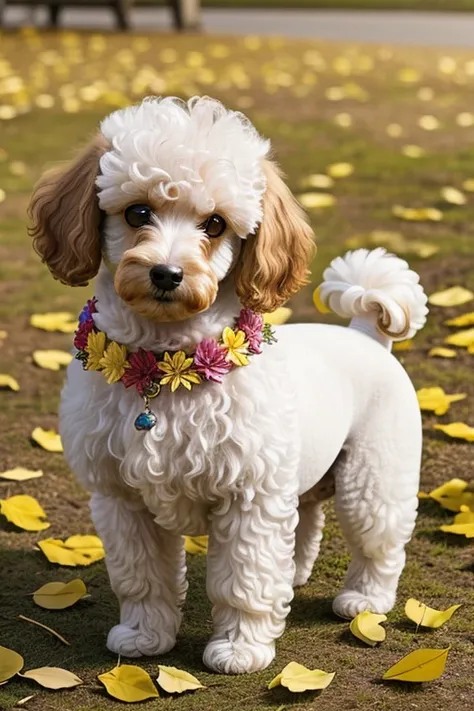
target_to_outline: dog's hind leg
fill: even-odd
[[[386,429],[381,433],[380,422],[372,421],[373,431],[357,436],[357,441],[347,444],[335,474],[336,484],[336,509],[341,526],[352,554],[352,558],[343,589],[333,602],[333,610],[341,616],[349,619],[366,610],[384,614],[393,607],[399,578],[405,563],[405,547],[411,536],[416,518],[421,442],[420,423],[410,416],[410,409],[407,405],[407,414],[400,413],[394,436]]]
[[[141,505],[131,501],[95,493],[91,500],[91,514],[96,529],[103,542],[106,553],[106,563],[111,585],[120,603],[120,623],[110,630],[107,641],[108,648],[113,652],[128,657],[162,654],[168,651],[174,646],[181,619],[181,607],[184,601],[187,586],[186,579],[185,555],[182,536],[169,533],[156,524],[151,513]]]

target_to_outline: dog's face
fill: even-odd
[[[81,285],[96,274],[102,258],[113,272],[116,293],[140,315],[156,321],[180,321],[209,308],[215,302],[222,279],[233,278],[242,303],[258,311],[272,310],[285,301],[305,282],[313,246],[312,233],[299,207],[273,163],[266,158],[270,146],[241,114],[227,110],[218,102],[208,98],[195,98],[186,103],[171,98],[146,100],[139,105],[115,112],[103,121],[99,135],[68,170],[46,174],[37,187],[30,206],[34,244],[55,277],[70,285]]]

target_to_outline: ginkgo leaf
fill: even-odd
[[[73,355],[65,351],[57,350],[37,350],[33,352],[33,360],[35,364],[44,369],[47,369],[55,371],[59,371],[61,366],[67,366],[73,359]]]
[[[16,467],[16,468],[2,472],[0,472],[0,478],[12,481],[20,482],[32,479],[39,478],[43,476],[43,470],[30,470],[26,468],[20,467]]]
[[[445,321],[445,325],[460,327],[474,326],[474,312],[469,312],[459,316]]]
[[[64,609],[72,606],[87,594],[87,589],[83,581],[78,578],[67,583],[59,582],[51,582],[44,585],[33,594],[33,600],[39,606],[46,609],[55,610]]]
[[[64,669],[56,667],[42,667],[26,671],[19,675],[23,678],[32,679],[45,688],[57,690],[59,689],[76,687],[84,682],[81,679],[73,673]]]
[[[49,528],[51,524],[45,520],[46,514],[41,506],[36,499],[28,495],[16,495],[0,501],[0,511],[9,521],[19,528],[29,531],[40,531]]]
[[[20,672],[24,665],[24,660],[18,653],[13,650],[0,646],[0,685]]]
[[[457,357],[457,352],[452,349],[441,347],[433,347],[428,353],[429,358],[430,357],[453,358]]]
[[[282,325],[288,321],[292,314],[292,309],[285,307],[280,307],[271,313],[264,313],[264,322],[269,324],[273,326]]]
[[[448,307],[459,306],[469,302],[474,298],[474,293],[468,289],[461,286],[454,286],[443,291],[433,293],[429,296],[428,301],[430,304],[443,307]]]
[[[459,422],[456,422],[445,425],[440,424],[434,425],[434,429],[442,431],[445,434],[450,437],[459,439],[463,439],[470,442],[474,442],[474,428],[464,423]]]
[[[350,630],[352,634],[365,643],[371,646],[374,646],[378,643],[384,641],[386,635],[386,631],[379,623],[387,620],[386,615],[373,613],[369,611],[363,611],[356,616],[350,623]]]
[[[417,391],[418,402],[421,410],[432,411],[437,415],[443,415],[449,410],[451,403],[465,399],[467,395],[462,393],[451,395],[446,394],[441,387],[434,387],[430,388],[423,388]]]
[[[298,195],[298,199],[302,206],[308,209],[312,209],[329,207],[334,205],[336,201],[335,197],[329,193],[309,192]]]
[[[68,312],[50,312],[42,314],[33,314],[30,318],[30,325],[36,328],[52,332],[57,331],[65,333],[73,333],[77,328],[77,321],[74,316],[74,315]]]
[[[454,333],[444,339],[445,342],[451,345],[468,348],[474,344],[474,328],[470,328],[465,330]]]
[[[330,313],[330,310],[322,300],[321,297],[321,286],[318,286],[313,293],[313,303],[316,308],[320,313],[325,314]]]
[[[440,627],[451,618],[455,611],[463,605],[454,605],[443,611],[440,611],[427,606],[416,599],[410,598],[405,605],[405,613],[407,617],[419,626],[436,629]]]
[[[44,430],[40,427],[36,427],[33,431],[31,435],[32,440],[47,451],[55,453],[63,453],[63,448],[60,436],[53,430]]]
[[[65,541],[58,539],[46,539],[38,542],[39,547],[50,562],[72,567],[80,565],[86,566],[103,559],[105,554],[102,542],[97,536],[89,535],[76,535],[70,537]]]
[[[18,382],[15,378],[10,375],[6,374],[0,374],[0,388],[7,388],[14,391],[19,391],[20,387]]]
[[[121,665],[105,673],[98,675],[98,678],[105,687],[109,695],[121,701],[132,703],[146,700],[146,699],[159,697],[158,692],[149,674],[142,668],[132,665]]]
[[[467,538],[474,538],[474,511],[468,507],[463,505],[461,508],[461,513],[457,514],[454,519],[454,523],[449,525],[442,525],[440,528],[441,531],[458,535],[463,535]]]
[[[201,688],[205,688],[197,678],[187,672],[174,667],[159,665],[159,675],[157,679],[157,682],[162,689],[168,693],[182,693],[188,691],[192,691]]]
[[[450,204],[461,206],[467,204],[467,199],[465,195],[459,190],[451,186],[446,186],[441,189],[441,196],[444,201]]]
[[[434,500],[444,508],[451,511],[456,512],[460,511],[463,506],[474,506],[474,492],[468,489],[468,483],[462,479],[454,478],[426,494],[420,491],[420,498],[430,498]]]
[[[337,162],[339,163],[334,163],[327,166],[327,174],[331,177],[336,179],[343,178],[350,176],[354,171],[354,167],[351,163],[345,162]]]
[[[444,671],[449,649],[449,647],[445,649],[421,649],[413,651],[404,657],[387,671],[382,678],[386,680],[414,682],[427,682],[437,679]]]
[[[186,552],[190,554],[206,555],[208,550],[208,536],[184,536],[184,547]]]
[[[326,688],[333,680],[335,673],[328,673],[318,669],[310,670],[301,664],[294,662],[290,662],[268,685],[269,690],[279,685],[283,686],[296,693],[312,690],[318,690]]]

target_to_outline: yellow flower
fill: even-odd
[[[88,336],[87,346],[85,350],[88,354],[87,366],[87,370],[93,370],[97,371],[102,369],[101,360],[104,355],[106,344],[106,338],[105,333],[101,332],[96,333],[91,331]]]
[[[122,378],[126,368],[130,367],[127,361],[127,351],[126,347],[117,343],[112,341],[107,348],[103,356],[99,362],[104,376],[109,384],[117,382]]]
[[[229,327],[226,327],[223,332],[222,339],[224,346],[228,349],[227,351],[226,360],[229,360],[237,366],[244,366],[249,364],[249,360],[247,356],[248,348],[249,343],[245,341],[246,336],[242,330],[234,331]]]
[[[164,357],[164,361],[159,362],[158,366],[165,374],[159,382],[163,385],[170,384],[171,392],[175,392],[180,385],[191,391],[192,384],[199,384],[201,379],[198,373],[194,372],[191,368],[193,364],[193,357],[186,357],[185,351],[179,351],[171,357],[169,353],[165,352]]]

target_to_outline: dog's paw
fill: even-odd
[[[391,610],[395,601],[395,595],[390,593],[385,592],[371,595],[366,595],[354,590],[344,590],[334,599],[332,607],[334,612],[339,616],[346,619],[351,619],[357,616],[361,612],[368,611],[379,614],[384,614]]]
[[[131,627],[125,624],[118,624],[111,629],[108,635],[107,642],[107,646],[110,651],[122,656],[137,658],[135,657],[160,655],[165,653],[172,649],[175,644],[175,640],[168,635],[164,636],[154,632],[144,632],[139,629]]]
[[[299,587],[305,585],[308,581],[311,575],[312,571],[312,567],[299,567],[297,563],[293,585],[295,587]]]
[[[232,640],[226,637],[216,637],[209,642],[205,649],[203,657],[204,664],[209,668],[217,673],[234,674],[240,674],[256,672],[264,669],[273,661],[275,654],[275,643],[265,644],[250,644],[242,640]]]

